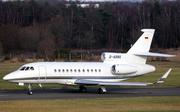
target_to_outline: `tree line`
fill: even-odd
[[[51,53],[60,48],[73,49],[125,49],[123,50],[129,49],[132,44],[137,40],[142,33],[140,30],[144,28],[151,28],[156,29],[152,46],[155,48],[178,48],[180,45],[180,1],[156,0],[145,0],[142,2],[95,2],[99,4],[99,8],[89,7],[83,8],[77,5],[81,3],[78,1],[53,1],[55,2],[29,0],[23,1],[17,0],[19,1],[5,1],[7,2],[0,1],[0,53],[8,53],[14,51],[24,51],[46,53]],[[96,4],[92,2],[88,4]],[[66,4],[71,4],[67,7]]]

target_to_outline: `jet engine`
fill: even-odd
[[[127,74],[134,73],[138,71],[138,68],[134,66],[130,65],[120,64],[116,64],[112,66],[111,69],[112,74],[119,75]]]

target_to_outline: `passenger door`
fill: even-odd
[[[40,82],[44,82],[46,80],[47,72],[46,67],[44,66],[39,66],[39,76],[38,81]]]

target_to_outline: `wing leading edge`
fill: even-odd
[[[75,84],[90,85],[98,85],[102,86],[109,85],[116,85],[131,86],[147,86],[147,84],[154,84],[152,83],[145,83],[131,82],[109,82],[99,81],[85,80],[79,80],[75,81]]]
[[[133,82],[109,82],[99,81],[85,80],[77,80],[74,82],[75,84],[86,85],[98,85],[102,86],[109,85],[115,85],[130,86],[145,86],[153,84],[158,84],[163,83],[169,74],[172,69],[169,69],[157,82],[153,83],[147,83]]]

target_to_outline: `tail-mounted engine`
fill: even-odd
[[[138,68],[134,66],[130,65],[118,64],[116,64],[112,66],[111,69],[112,74],[119,75],[127,74],[134,73],[138,71]]]

